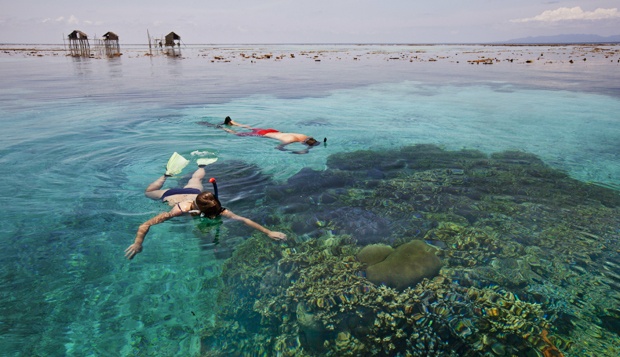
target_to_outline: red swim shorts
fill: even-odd
[[[255,128],[250,132],[246,132],[238,133],[235,135],[240,136],[264,136],[265,134],[272,133],[276,133],[280,131],[273,129],[267,129]]]

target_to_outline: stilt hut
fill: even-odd
[[[76,30],[68,35],[70,54],[75,57],[90,57],[90,47],[88,37],[85,33],[78,30]]]
[[[178,44],[180,48],[180,40],[181,40],[180,36],[173,32],[170,32],[169,34],[165,36],[165,46],[173,47]]]
[[[181,39],[180,36],[173,32],[170,32],[169,34],[165,36],[165,43],[166,51],[169,55],[173,55],[176,56],[175,50],[175,46],[178,45],[179,51],[179,56],[180,54]]]
[[[108,32],[102,36],[103,42],[104,52],[107,57],[115,57],[121,55],[120,51],[119,36],[112,32]]]

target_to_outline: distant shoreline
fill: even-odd
[[[226,46],[569,46],[592,45],[620,45],[620,41],[568,42],[551,42],[547,43],[533,42],[508,42],[478,43],[195,43],[186,43],[185,46],[209,46],[213,47]],[[66,44],[58,43],[0,43],[0,46],[66,46]],[[148,43],[121,43],[121,46],[143,46],[148,47]]]
[[[120,45],[120,54],[109,58],[138,58],[175,57],[181,59],[198,59],[218,63],[258,63],[258,61],[309,61],[313,62],[330,61],[360,61],[437,62],[461,63],[490,65],[504,63],[514,64],[543,65],[593,65],[616,66],[620,65],[620,43],[589,43],[587,44],[185,44],[172,48],[149,48],[149,44]],[[0,44],[0,58],[57,57],[72,57],[67,44]],[[103,59],[108,58],[101,46],[90,45],[90,55],[80,58]]]

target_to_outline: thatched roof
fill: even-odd
[[[69,34],[68,37],[70,39],[76,40],[77,39],[88,39],[88,38],[87,34],[83,32],[78,30],[75,30]]]
[[[180,36],[173,32],[170,32],[169,34],[165,36],[165,45],[168,46],[174,46],[175,44],[174,40],[175,41],[176,40],[180,41]]]
[[[115,33],[111,32],[108,32],[102,36],[104,39],[109,40],[117,40],[120,38]]]
[[[175,40],[180,40],[180,36],[178,35],[174,32],[170,32],[167,36],[166,34],[166,39],[171,38]]]

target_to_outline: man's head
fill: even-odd
[[[200,211],[203,216],[210,218],[214,218],[218,216],[223,210],[219,201],[212,192],[205,191],[197,195],[195,202],[196,206]]]
[[[308,137],[303,143],[311,147],[319,144],[319,142],[315,139],[311,137]]]

